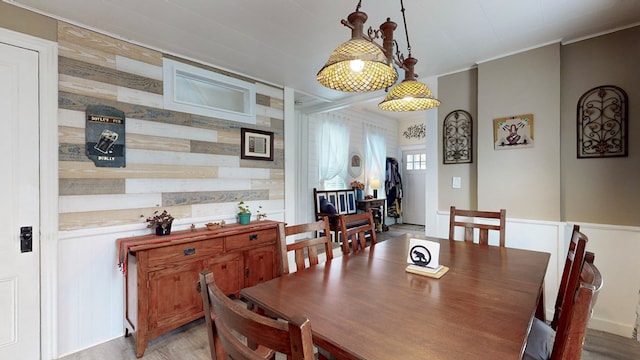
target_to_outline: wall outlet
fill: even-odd
[[[452,188],[456,189],[460,189],[461,187],[461,177],[452,177]]]

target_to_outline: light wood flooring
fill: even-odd
[[[148,346],[142,359],[151,360],[201,360],[210,359],[206,329],[203,318],[193,322],[149,342]],[[589,329],[587,335],[583,349],[582,360],[627,360],[640,359],[640,343],[632,339],[595,330]],[[62,358],[62,360],[136,360],[133,337],[126,338],[124,336]],[[424,228],[419,226],[397,224],[390,227],[388,232],[379,233],[378,240],[382,241],[400,234],[408,232],[424,233]]]

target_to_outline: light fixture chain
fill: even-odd
[[[403,4],[403,0],[400,0],[401,4],[401,9],[403,20],[405,31],[406,36],[408,53],[408,57],[411,57],[411,48],[409,40],[408,30],[407,25],[405,13],[405,9]]]

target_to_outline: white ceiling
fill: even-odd
[[[357,0],[88,0],[4,0],[32,10],[163,51],[190,58],[277,85],[296,89],[296,102],[308,109],[336,107],[357,103],[371,112],[384,97],[384,91],[360,94],[345,93],[325,88],[317,83],[315,77],[333,49],[350,38],[350,30],[339,23],[356,9]],[[412,54],[419,61],[414,70],[423,79],[470,68],[483,61],[558,41],[571,41],[634,25],[640,24],[640,0],[404,0]],[[371,26],[376,28],[389,17],[399,25],[394,35],[402,52],[406,55],[407,49],[399,0],[363,0],[361,8],[369,17],[364,30]]]

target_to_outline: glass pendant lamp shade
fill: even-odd
[[[414,65],[418,62],[415,58],[409,57],[404,62],[404,67],[406,70],[405,78],[402,82],[391,89],[386,97],[378,106],[381,110],[402,112],[403,111],[415,111],[426,110],[440,106],[440,101],[434,98],[429,88],[424,84],[416,80],[413,70]]]
[[[364,39],[352,39],[337,47],[331,54],[327,62],[317,75],[317,81],[324,86],[333,89],[348,92],[365,92],[379,90],[393,85],[399,78],[394,66],[390,63],[379,46],[372,42]]]
[[[363,34],[363,27],[368,15],[357,10],[349,15],[348,20],[342,22],[353,30],[351,39],[343,43],[334,50],[326,63],[317,74],[317,81],[324,86],[333,89],[348,92],[366,92],[378,90],[389,87],[395,83],[399,76],[391,60],[377,44],[365,38]]]
[[[440,101],[434,98],[433,97],[429,88],[424,84],[415,80],[404,80],[392,89],[384,100],[379,105],[379,109],[390,111],[414,111],[425,110],[437,107],[440,105]]]
[[[355,11],[350,14],[347,19],[340,22],[351,30],[352,34],[351,39],[343,43],[334,50],[326,63],[317,74],[317,81],[324,86],[333,89],[348,92],[366,92],[389,88],[394,85],[398,78],[398,74],[394,65],[405,70],[405,79],[389,91],[387,97],[378,105],[380,109],[391,111],[415,111],[431,109],[440,105],[440,101],[434,98],[429,88],[416,80],[413,67],[418,61],[411,56],[411,51],[403,1],[400,2],[407,44],[408,55],[406,59],[397,48],[397,44],[393,37],[397,24],[389,18],[375,30],[370,27],[366,34],[362,31],[368,16],[359,10],[363,1],[359,0]],[[375,44],[374,39],[382,39],[382,45]],[[396,47],[395,57],[392,50]]]

